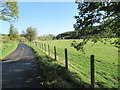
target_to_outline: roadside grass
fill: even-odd
[[[62,65],[60,66],[64,66],[64,49],[66,48],[68,49],[69,69],[71,71],[77,73],[77,76],[81,78],[81,81],[85,82],[89,84],[90,84],[90,55],[95,55],[95,87],[104,88],[118,88],[118,80],[120,79],[118,75],[118,49],[115,47],[107,43],[108,44],[104,44],[100,42],[98,42],[93,46],[92,47],[93,43],[91,42],[90,42],[86,45],[85,46],[85,54],[81,53],[83,52],[78,51],[72,47],[71,46],[71,42],[74,40],[54,40],[52,41],[41,41],[38,43],[43,43],[47,45],[49,44],[50,46],[51,57],[54,57],[54,46],[56,46],[57,52],[57,62],[55,63]],[[80,42],[80,40],[75,40],[78,42]],[[48,49],[47,47],[46,51]]]
[[[58,62],[53,59],[49,57],[38,48],[37,46],[28,44],[26,45],[30,46],[33,50],[34,52],[36,57],[39,61],[40,75],[40,80],[42,81],[41,84],[42,84],[47,88],[89,88],[90,86],[90,85],[84,82],[82,82],[80,77],[76,75],[78,74],[74,72],[71,72],[71,71],[64,69],[66,68],[57,63]]]
[[[0,46],[0,60],[4,58],[12,52],[17,48],[18,44],[17,42],[3,42],[5,43],[1,42],[0,43],[1,43]]]

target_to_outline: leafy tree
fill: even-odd
[[[52,34],[45,34],[47,35],[39,36],[38,39],[40,40],[44,40],[42,41],[47,40],[51,40],[55,39],[55,36]]]
[[[95,43],[98,41],[104,42],[105,43],[107,39],[110,42],[112,42],[111,44],[116,44],[117,48],[120,42],[120,39],[118,39],[119,35],[120,35],[120,10],[119,5],[120,7],[120,2],[77,2],[76,0],[76,2],[78,5],[79,15],[75,16],[76,22],[74,25],[75,30],[79,31],[81,33],[80,36],[83,40],[83,41],[78,44],[76,44],[75,40],[72,44],[72,46],[73,46],[79,50],[79,49],[83,50],[83,46],[90,40]],[[115,43],[114,41],[113,43],[110,39],[112,37],[113,37],[117,38]],[[104,40],[103,38],[104,36]]]
[[[10,22],[14,22],[17,17],[18,19],[18,14],[19,14],[17,1],[13,0],[15,1],[8,0],[7,2],[0,2],[0,7],[3,7],[1,8],[0,9],[0,11],[2,11],[0,16],[0,20],[9,21]]]
[[[20,43],[28,42],[28,40],[24,37],[19,37],[18,40]]]
[[[14,28],[14,27],[11,23],[10,27],[9,36],[10,40],[14,40],[18,39],[19,35],[17,34],[19,34],[16,28]]]
[[[14,34],[14,27],[11,23],[10,28],[9,34],[12,35]]]
[[[26,31],[25,37],[29,40],[27,41],[31,41],[30,42],[34,40],[36,35],[36,29],[32,28],[33,27],[28,27]]]
[[[25,31],[22,31],[21,34],[22,37],[25,37]]]
[[[79,33],[78,31],[67,31],[69,32],[65,32],[57,35],[56,38],[57,39],[79,39],[80,38]]]
[[[6,43],[10,42],[10,38],[9,38],[8,34],[1,34],[0,37],[0,42],[5,43]]]

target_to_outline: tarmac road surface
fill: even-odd
[[[5,58],[2,61],[2,88],[42,88],[44,87],[40,84],[40,80],[38,79],[40,74],[40,70],[38,68],[38,64],[36,59],[35,58],[34,54],[31,49],[31,48],[26,45],[21,43],[21,44],[18,45],[17,49]]]

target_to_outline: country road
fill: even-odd
[[[21,44],[18,45],[17,49],[5,58],[2,61],[2,88],[43,88],[43,87],[40,83],[39,79],[38,79],[40,72],[39,68],[38,70],[38,65],[37,61],[34,56],[34,54],[31,49],[31,48],[26,45],[21,43]]]

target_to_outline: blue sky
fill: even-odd
[[[52,34],[56,35],[63,32],[70,31],[74,30],[73,25],[75,23],[75,19],[74,16],[78,14],[77,6],[78,5],[73,2],[20,2],[18,3],[19,9],[19,17],[18,21],[14,23],[14,25],[18,30],[20,34],[24,29],[24,31],[28,28],[26,27],[32,26],[32,27],[37,29],[37,34],[40,35],[48,34]],[[0,33],[4,33],[5,34],[9,33],[9,31],[10,23],[5,21],[2,21],[2,31],[0,31]]]

